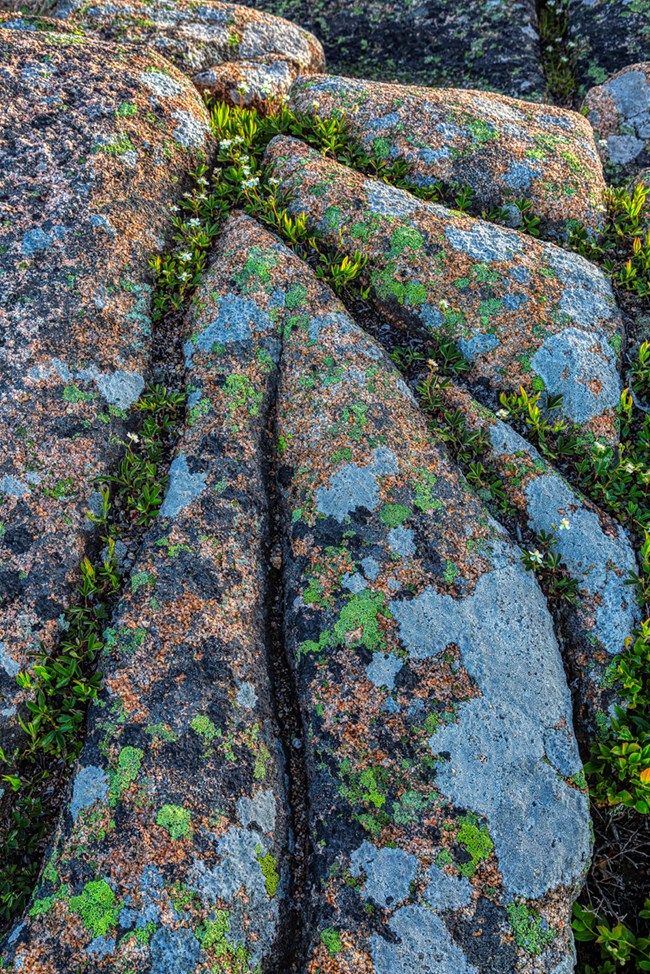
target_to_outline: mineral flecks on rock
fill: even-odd
[[[194,81],[197,87],[237,103],[262,103],[269,98],[286,94],[294,78],[300,73],[323,70],[325,62],[322,47],[313,35],[288,21],[244,6],[212,0],[197,4],[189,0],[117,0],[89,5],[78,0],[59,0],[48,12],[48,18],[60,18],[67,27],[94,33],[106,40],[151,48],[173,63]],[[0,0],[0,8],[15,6]],[[31,8],[28,3],[20,5],[21,11]]]
[[[268,516],[262,459],[279,350],[273,318],[280,292],[251,299],[230,292],[231,274],[246,272],[251,231],[234,220],[227,228],[190,313],[186,350],[187,376],[193,402],[176,454],[162,516],[148,535],[114,619],[103,667],[106,686],[91,711],[87,741],[76,770],[71,797],[29,914],[9,937],[7,954],[13,971],[70,974],[79,970],[182,973],[211,969],[253,973],[272,956],[287,891],[288,816],[283,763],[274,725],[266,648],[266,590],[263,552]]]
[[[367,0],[361,5],[354,0],[339,0],[334,4],[320,0],[282,0],[282,14],[312,31],[323,41],[329,65],[335,73],[440,86],[453,85],[493,90],[534,100],[541,98],[545,87],[541,65],[536,6],[534,0],[493,0],[489,3],[460,4],[455,0],[430,0],[425,4],[414,4],[408,0],[397,0],[388,4],[375,0]],[[275,12],[278,8],[278,0],[261,0],[260,7]]]
[[[650,60],[650,6],[646,0],[617,3],[610,0],[569,0],[568,8],[569,38],[573,43],[577,59],[577,81],[585,88],[605,82],[608,76],[628,65]]]
[[[482,209],[507,208],[514,226],[522,218],[514,202],[529,201],[546,236],[565,238],[573,221],[579,221],[592,233],[601,225],[604,211],[604,182],[592,130],[583,116],[556,107],[517,100],[490,93],[451,89],[422,88],[324,76],[300,78],[292,87],[290,103],[296,111],[322,117],[345,117],[353,135],[359,139],[367,151],[389,160],[401,159],[408,163],[410,179],[423,187],[439,182],[470,186],[477,206]]]
[[[368,260],[364,272],[375,302],[387,315],[407,327],[414,324],[453,339],[470,365],[469,380],[490,386],[493,391],[540,390],[563,397],[562,411],[567,420],[607,437],[615,437],[614,412],[622,389],[615,362],[621,341],[622,323],[608,279],[593,264],[552,244],[541,243],[515,231],[455,213],[439,205],[423,201],[405,191],[364,176],[324,157],[293,138],[275,137],[266,154],[268,174],[280,180],[291,214],[305,213],[310,227],[328,244],[349,254],[361,249]]]
[[[628,66],[600,85],[591,89],[586,95],[585,106],[588,111],[588,118],[599,140],[599,147],[603,160],[617,173],[632,175],[650,164],[650,61]]]
[[[137,52],[72,35],[0,29],[1,219],[0,241],[2,353],[0,479],[0,679],[0,745],[5,746],[16,725],[16,672],[31,663],[40,643],[52,647],[93,527],[85,512],[97,506],[96,477],[110,473],[130,409],[143,390],[150,349],[151,254],[159,249],[171,225],[169,208],[179,196],[183,179],[211,150],[208,119],[200,97],[186,78],[152,52]]]

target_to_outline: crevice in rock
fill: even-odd
[[[292,843],[289,853],[289,889],[279,927],[281,931],[274,958],[266,974],[302,974],[308,944],[306,927],[309,851],[308,783],[304,754],[305,734],[293,668],[286,649],[284,609],[285,600],[281,543],[283,524],[278,495],[279,460],[277,449],[277,401],[279,381],[282,369],[282,346],[271,396],[266,433],[267,439],[263,475],[267,490],[268,534],[266,539],[267,613],[265,630],[267,635],[267,652],[278,735],[284,752],[289,802],[289,814]]]
[[[546,83],[546,93],[549,101],[565,108],[578,108],[578,80],[576,74],[575,46],[570,36],[570,0],[537,0],[536,4],[540,51],[542,70]]]

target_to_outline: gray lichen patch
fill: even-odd
[[[543,597],[534,578],[512,565],[482,575],[472,596],[459,601],[430,589],[410,602],[391,602],[391,608],[400,623],[400,636],[415,658],[440,651],[452,641],[460,648],[463,664],[476,681],[482,695],[460,705],[456,722],[440,728],[429,740],[434,755],[445,754],[436,774],[436,784],[451,801],[485,816],[508,893],[534,899],[559,886],[577,887],[590,856],[589,814],[586,796],[565,784],[546,760],[544,732],[562,722],[570,726],[571,704],[557,645]],[[571,746],[575,763],[580,762],[574,739]],[[558,835],[565,837],[560,848],[552,838]]]
[[[375,934],[371,939],[371,949],[375,974],[413,974],[414,970],[422,974],[479,974],[478,969],[468,961],[463,952],[454,942],[445,924],[433,911],[421,906],[404,906],[389,919],[388,927],[393,937],[392,941]]]
[[[577,328],[568,328],[558,334],[548,336],[530,360],[532,368],[543,379],[546,389],[553,395],[561,395],[564,413],[577,425],[585,424],[617,405],[620,394],[620,380],[616,367],[616,354],[603,334],[585,331]]]
[[[160,516],[164,518],[169,517],[174,518],[185,508],[192,504],[194,500],[200,496],[205,488],[207,473],[191,473],[185,456],[181,453],[172,461],[169,474],[169,483],[166,495],[160,510]]]
[[[418,860],[415,856],[400,849],[386,848],[377,848],[365,840],[360,847],[352,852],[350,871],[353,877],[365,876],[361,891],[363,896],[380,907],[393,909],[409,898],[411,885],[415,880],[419,866]]]
[[[195,349],[207,353],[211,352],[215,346],[250,341],[254,332],[270,332],[274,329],[269,314],[261,310],[257,303],[251,299],[231,293],[216,299],[216,317],[212,318],[193,339],[184,344],[186,362],[190,363]]]
[[[477,260],[488,262],[509,260],[522,251],[522,243],[512,234],[493,225],[480,222],[470,230],[461,229],[450,225],[445,230],[448,240],[457,250],[465,252]]]
[[[397,461],[392,451],[378,447],[374,452],[374,460],[362,467],[352,463],[346,464],[332,475],[329,486],[319,488],[316,494],[316,504],[317,510],[342,522],[355,510],[362,507],[372,512],[378,506],[380,498],[378,477],[398,472]]]
[[[80,768],[75,778],[73,788],[73,792],[70,804],[70,813],[75,821],[81,811],[93,806],[95,802],[105,800],[108,794],[109,778],[104,769],[91,765]]]
[[[603,532],[597,513],[583,506],[571,488],[557,475],[549,473],[530,481],[526,488],[527,506],[530,521],[536,533],[542,531],[555,536],[558,551],[571,574],[579,580],[580,587],[596,597],[594,635],[610,654],[620,653],[640,617],[640,611],[626,582],[630,574],[636,572],[636,561],[630,543],[621,528],[613,535]]]

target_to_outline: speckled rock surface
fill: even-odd
[[[285,639],[293,661],[305,728],[313,870],[307,972],[485,972],[546,971],[573,954],[569,926],[571,891],[579,885],[590,854],[586,796],[568,780],[581,769],[571,725],[571,703],[549,613],[536,581],[520,564],[520,553],[486,514],[451,464],[443,448],[431,440],[413,398],[379,347],[352,322],[329,290],[288,252],[279,267],[271,267],[262,294],[281,288],[287,294],[277,418],[278,474],[284,518]],[[537,956],[515,943],[509,919],[519,900],[543,932],[544,948]],[[273,246],[269,237],[250,235],[263,252]],[[558,764],[544,738],[557,744]]]
[[[163,56],[196,81],[199,88],[213,87],[217,76],[234,79],[238,75],[234,68],[217,70],[225,63],[241,62],[245,64],[236,86],[244,84],[254,92],[259,87],[273,87],[276,94],[285,92],[297,73],[322,70],[325,62],[322,47],[316,38],[298,26],[280,18],[241,5],[207,0],[197,3],[187,0],[119,0],[89,5],[80,0],[57,0],[47,12],[49,18],[59,18],[78,29],[97,34],[106,40],[148,46]],[[31,9],[31,4],[0,0],[0,6]],[[226,79],[216,90],[221,96],[232,90]],[[34,3],[34,12],[42,14],[42,4]],[[205,72],[213,70],[207,81],[201,80]],[[257,64],[257,78],[250,64]]]
[[[194,87],[173,68],[148,51],[138,54],[73,35],[0,29],[0,181],[0,268],[2,275],[0,318],[4,337],[0,391],[0,524],[0,745],[16,725],[17,676],[41,641],[51,647],[93,530],[85,511],[96,508],[95,477],[111,472],[131,407],[143,390],[149,353],[151,277],[147,258],[161,247],[170,227],[169,207],[181,192],[183,178],[211,148],[205,111]]]
[[[292,62],[278,58],[268,63],[258,62],[244,62],[230,63],[214,66],[193,76],[193,81],[197,88],[222,101],[248,107],[254,106],[263,111],[279,99],[283,100],[288,96],[292,83],[299,73],[299,68]]]
[[[343,167],[290,138],[278,137],[269,146],[266,159],[269,175],[279,179],[291,213],[307,213],[309,223],[328,244],[350,253],[360,250],[369,258],[364,273],[378,307],[401,325],[415,325],[451,336],[471,366],[468,379],[496,390],[547,390],[554,395],[563,394],[563,414],[573,422],[608,437],[615,436],[613,411],[619,399],[621,386],[616,367],[622,325],[609,282],[595,265],[552,244],[544,244],[514,231],[456,213]]]
[[[541,532],[556,538],[555,548],[568,572],[578,583],[578,603],[565,606],[567,637],[564,652],[573,674],[572,687],[583,736],[592,735],[607,724],[613,705],[621,706],[619,694],[607,671],[613,656],[622,652],[640,619],[640,612],[626,578],[638,570],[630,540],[619,525],[573,489],[541,456],[535,448],[503,421],[478,404],[461,388],[449,386],[439,391],[447,408],[461,411],[469,429],[487,433],[488,458],[504,482],[506,495],[532,532],[538,536]]]
[[[511,95],[540,100],[545,87],[540,62],[535,3],[530,0],[495,0],[462,5],[453,0],[430,0],[425,4],[414,4],[407,0],[370,0],[361,4],[347,0],[260,0],[259,6],[273,13],[280,13],[315,33],[323,41],[329,65],[336,73],[382,79],[387,81],[404,80],[412,83],[487,88]]]
[[[484,92],[399,86],[323,76],[299,79],[292,88],[291,103],[295,110],[322,117],[345,116],[354,135],[361,140],[367,152],[377,152],[382,158],[407,160],[412,180],[423,187],[439,181],[471,186],[477,207],[487,209],[511,205],[514,219],[521,216],[512,204],[521,199],[530,200],[544,236],[564,238],[567,234],[567,221],[578,220],[593,232],[602,224],[604,185],[601,166],[589,123],[581,115],[548,105],[538,105]]]
[[[605,82],[608,76],[630,64],[650,60],[650,3],[646,0],[632,0],[626,3],[615,0],[569,0],[569,23],[570,37],[576,43],[578,80],[585,88]]]
[[[650,62],[631,65],[614,75],[603,84],[593,88],[586,94],[585,105],[588,111],[588,119],[595,131],[603,161],[614,176],[631,176],[650,164]]]
[[[215,970],[252,974],[272,953],[286,896],[288,828],[283,762],[274,726],[267,666],[264,542],[267,529],[267,497],[262,466],[267,417],[279,351],[272,320],[273,299],[251,301],[244,288],[231,291],[232,273],[246,274],[248,235],[235,219],[227,227],[190,316],[186,358],[190,398],[188,421],[172,465],[170,484],[159,521],[149,533],[115,617],[103,669],[106,674],[104,691],[92,709],[87,741],[76,770],[70,802],[29,914],[9,937],[5,955],[10,970],[24,974],[72,974],[78,970],[170,974]]]

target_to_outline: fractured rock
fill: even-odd
[[[622,652],[640,620],[640,612],[628,581],[629,575],[638,570],[632,545],[624,530],[609,516],[577,492],[543,458],[535,448],[503,421],[478,404],[461,388],[447,386],[439,390],[445,409],[460,411],[470,431],[483,433],[489,461],[503,480],[506,496],[535,535],[544,534],[555,539],[554,551],[560,555],[569,577],[576,581],[578,588],[577,603],[563,606],[569,632],[565,649],[572,674],[578,713],[584,736],[593,735],[607,726],[614,706],[622,706],[619,689],[612,681],[609,668],[614,657]]]
[[[581,767],[571,727],[571,703],[549,614],[535,578],[520,565],[520,553],[484,511],[438,445],[432,441],[412,397],[379,347],[354,325],[329,289],[271,235],[251,222],[238,241],[248,260],[234,252],[222,271],[239,285],[232,302],[242,299],[263,315],[271,302],[283,342],[277,410],[277,474],[283,519],[285,641],[295,668],[298,697],[304,721],[312,864],[307,971],[466,971],[527,971],[527,952],[515,944],[509,917],[522,905],[542,932],[544,969],[571,957],[570,904],[588,862],[590,841],[586,797],[571,780]],[[548,755],[544,736],[563,736],[562,769]]]
[[[291,214],[306,213],[309,225],[326,244],[350,254],[360,249],[368,260],[363,273],[377,307],[401,326],[417,326],[453,339],[470,366],[468,379],[494,391],[541,390],[563,397],[562,414],[572,422],[607,438],[615,438],[614,412],[622,388],[615,363],[623,329],[609,281],[595,265],[552,244],[454,212],[341,166],[294,139],[276,136],[267,149],[266,162],[269,175],[279,179]]]
[[[169,207],[180,193],[179,182],[212,150],[205,107],[188,80],[152,52],[134,53],[75,35],[1,29],[0,38],[1,109],[0,267],[2,274],[0,313],[3,336],[0,423],[3,433],[0,455],[0,660],[0,745],[7,746],[16,726],[17,672],[29,666],[40,644],[51,650],[60,632],[59,626],[94,528],[85,513],[101,501],[94,479],[111,472],[130,411],[143,389],[150,350],[151,253],[159,249],[170,226]]]
[[[633,175],[650,164],[650,61],[626,67],[602,84],[588,91],[585,100],[589,120],[599,140],[599,147],[604,163],[608,164],[615,174]]]
[[[469,185],[480,208],[512,207],[514,217],[520,216],[513,203],[523,199],[531,202],[533,211],[540,219],[542,232],[549,236],[564,238],[572,221],[579,221],[592,233],[601,226],[604,212],[604,180],[591,128],[582,115],[555,107],[520,101],[495,94],[472,91],[401,86],[323,76],[300,78],[292,87],[290,104],[296,111],[327,118],[345,117],[352,135],[361,141],[365,150],[390,161],[400,159],[409,163],[409,178],[422,187],[437,183]]]
[[[30,911],[7,939],[8,970],[71,974],[86,966],[91,971],[182,974],[201,969],[256,972],[272,955],[287,894],[288,813],[283,762],[273,719],[267,660],[264,549],[268,515],[263,465],[267,418],[280,346],[274,335],[274,296],[246,298],[244,288],[231,289],[231,272],[246,274],[248,233],[233,219],[227,226],[189,317],[186,359],[190,398],[188,421],[177,448],[161,516],[147,536],[109,634],[109,652],[102,662],[106,686],[91,709],[87,740],[76,770],[71,797]]]

